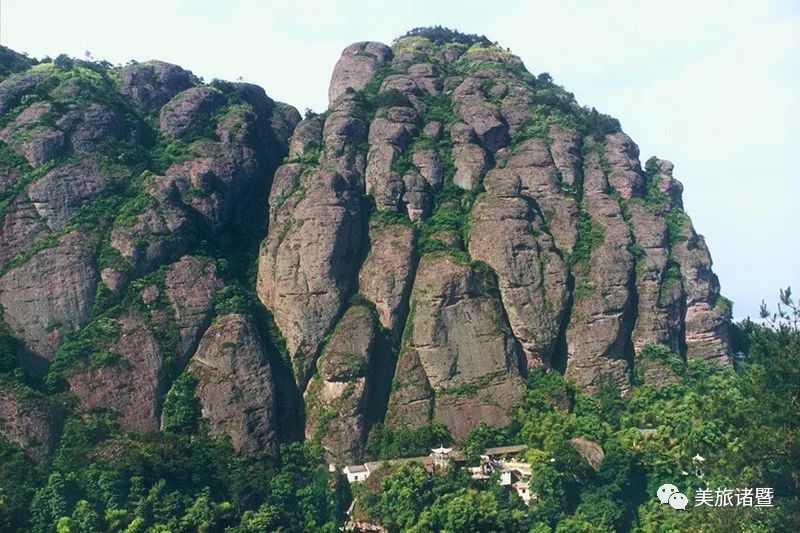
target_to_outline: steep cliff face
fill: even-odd
[[[265,201],[273,171],[286,152],[290,134],[300,117],[294,108],[270,100],[259,86],[221,82],[205,85],[184,68],[153,61],[114,69],[97,64],[60,58],[55,63],[21,64],[0,83],[0,176],[0,288],[2,357],[18,379],[0,384],[3,435],[25,447],[37,460],[53,447],[61,423],[55,412],[31,387],[50,393],[69,392],[80,412],[111,410],[123,431],[158,431],[166,394],[175,378],[188,366],[197,377],[197,393],[212,434],[229,436],[238,451],[275,450],[277,430],[274,385],[269,359],[279,359],[256,327],[247,295],[247,264],[254,261],[257,245],[266,230]],[[237,401],[242,390],[248,398]]]
[[[420,262],[411,296],[411,309],[405,337],[402,343],[387,418],[389,428],[419,427],[436,420],[444,424],[456,439],[463,438],[470,429],[482,421],[502,426],[508,423],[508,411],[521,396],[524,387],[520,375],[521,367],[518,349],[503,311],[493,275],[479,265],[472,265],[452,256],[440,252],[425,255]]]
[[[230,436],[235,451],[277,451],[277,432],[275,387],[270,366],[267,361],[260,335],[251,318],[240,314],[228,314],[219,318],[204,334],[188,369],[196,381],[195,393],[199,401],[203,418],[209,422],[209,434],[217,436]]]
[[[390,49],[378,43],[357,43],[344,50],[331,78],[329,111],[300,122],[291,144],[290,159],[279,169],[271,198],[271,224],[259,258],[259,294],[286,338],[300,388],[313,381],[305,397],[330,394],[330,379],[313,374],[314,363],[325,351],[326,333],[339,330],[355,295],[376,307],[380,322],[397,339],[397,363],[385,423],[390,429],[417,428],[437,420],[458,439],[480,422],[503,425],[509,407],[520,397],[528,367],[556,367],[590,392],[608,383],[626,393],[641,350],[650,343],[662,343],[685,357],[729,365],[726,325],[730,317],[727,302],[721,297],[706,248],[682,210],[681,185],[672,178],[672,164],[653,158],[643,170],[637,147],[613,119],[577,105],[572,96],[545,76],[531,76],[516,56],[481,39],[456,39],[443,43],[423,34],[398,39]]]
[[[458,440],[481,422],[502,426],[524,391],[529,368],[544,367],[560,371],[590,393],[608,383],[626,393],[637,365],[655,380],[659,370],[640,358],[645,346],[659,342],[686,359],[728,366],[730,303],[721,296],[707,248],[683,210],[681,186],[670,162],[651,157],[642,169],[638,148],[613,119],[580,105],[547,75],[534,76],[509,52],[481,37],[423,32],[397,39],[392,45],[359,42],[345,49],[331,76],[328,111],[302,119],[294,108],[270,100],[259,86],[222,82],[204,84],[179,66],[156,61],[117,68],[70,60],[36,64],[11,55],[0,73],[0,348],[20,379],[0,383],[0,407],[9,414],[0,431],[39,458],[50,446],[29,447],[30,433],[58,434],[50,408],[22,409],[18,393],[26,387],[75,395],[79,412],[111,407],[125,431],[170,429],[164,399],[178,375],[190,374],[207,431],[228,437],[239,451],[275,450],[278,440],[305,437],[321,444],[331,462],[360,459],[369,430],[378,421],[393,431],[440,423]]]
[[[375,400],[370,397],[374,384],[368,379],[376,361],[378,344],[377,333],[377,319],[372,309],[363,305],[356,305],[348,309],[331,335],[318,361],[318,372],[310,382],[305,394],[307,415],[306,424],[306,438],[319,440],[324,447],[327,460],[340,463],[360,456],[368,427],[366,417],[369,402]]]

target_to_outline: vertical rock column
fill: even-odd
[[[346,301],[356,291],[358,270],[362,258],[366,225],[361,198],[364,191],[364,154],[358,149],[367,139],[361,104],[352,89],[361,89],[374,76],[378,64],[391,58],[391,49],[377,43],[361,43],[347,49],[337,64],[331,85],[331,108],[323,126],[321,138],[315,138],[316,127],[301,124],[298,128],[306,140],[292,141],[290,158],[310,154],[305,164],[288,163],[278,169],[270,198],[270,225],[259,256],[258,291],[260,299],[273,314],[276,324],[285,338],[293,363],[296,381],[302,391],[311,377],[326,334],[331,330],[345,307]]]
[[[632,299],[633,277],[633,261],[628,249],[632,242],[629,228],[624,219],[619,203],[612,197],[602,145],[592,144],[584,162],[584,190],[585,218],[579,229],[578,242],[574,253],[583,254],[579,261],[574,261],[575,288],[572,314],[566,333],[568,352],[566,376],[574,380],[583,389],[593,391],[607,382],[624,392],[630,388],[629,365],[625,358],[635,311]]]
[[[306,438],[321,443],[324,449],[326,461],[336,463],[351,463],[361,459],[367,431],[366,416],[367,405],[370,401],[370,373],[376,348],[377,336],[377,318],[370,307],[363,305],[350,307],[337,325],[323,351],[317,364],[318,374],[313,377],[306,391],[305,398],[307,410],[306,427]]]

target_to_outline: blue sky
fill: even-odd
[[[762,297],[773,303],[779,287],[792,283],[800,293],[800,218],[794,209],[800,194],[800,154],[797,131],[800,120],[800,1],[726,1],[675,0],[668,2],[615,0],[509,1],[404,1],[230,0],[225,2],[144,0],[134,2],[5,0],[0,4],[0,43],[38,57],[63,53],[82,57],[86,51],[117,64],[135,60],[161,59],[177,63],[206,78],[242,79],[262,85],[270,96],[302,108],[324,109],[330,72],[342,48],[353,41],[376,40],[388,43],[412,27],[439,24],[488,36],[519,55],[532,73],[548,71],[581,102],[619,118],[626,132],[640,145],[643,161],[653,154],[675,162],[675,176],[685,184],[685,203],[698,231],[706,236],[725,295],[734,300],[736,317],[756,316]]]

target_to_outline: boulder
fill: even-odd
[[[160,61],[150,61],[127,66],[123,69],[121,75],[120,92],[128,98],[134,106],[146,113],[159,109],[178,93],[192,86],[194,82],[192,74],[176,65]]]
[[[127,136],[127,130],[124,115],[121,111],[103,104],[93,102],[83,109],[76,109],[69,112],[57,122],[58,128],[67,133],[71,150],[76,153],[93,151],[98,149],[107,142],[117,140],[124,140]]]
[[[604,460],[604,452],[600,444],[583,438],[574,438],[570,440],[572,446],[589,464],[594,470],[599,470]]]

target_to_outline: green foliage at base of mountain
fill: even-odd
[[[356,517],[381,523],[391,531],[793,531],[799,509],[797,480],[800,469],[800,331],[787,327],[770,327],[747,321],[733,329],[734,348],[745,354],[735,368],[721,368],[683,359],[661,344],[647,344],[639,355],[641,361],[664,363],[675,371],[680,380],[659,386],[636,382],[628,396],[620,396],[612,386],[603,386],[590,397],[554,371],[536,370],[529,375],[527,391],[508,428],[476,427],[459,446],[473,461],[487,446],[523,443],[529,447],[518,458],[531,464],[530,489],[537,497],[529,506],[496,479],[472,480],[465,470],[449,469],[431,476],[419,463],[383,467],[367,485],[349,487],[340,475],[327,471],[318,445],[284,445],[278,454],[235,454],[227,440],[209,438],[200,423],[188,373],[176,378],[163,407],[166,432],[140,435],[121,433],[112,413],[101,412],[68,418],[54,456],[42,465],[32,462],[15,445],[0,441],[0,526],[1,530],[64,531],[334,531],[344,522],[344,511],[356,497]],[[452,442],[446,428],[436,424],[415,430],[374,427],[367,442],[367,456],[378,460],[427,455],[430,448]],[[773,508],[693,507],[696,491],[705,488],[774,488]],[[663,483],[674,483],[690,498],[686,512],[677,512],[659,503],[654,492]],[[572,444],[575,438],[591,441],[603,449],[603,461],[594,469]],[[700,469],[693,458],[699,454],[707,459]]]
[[[663,345],[649,344],[642,350],[641,359],[660,361],[681,372],[681,381],[659,386],[638,383],[625,398],[607,385],[591,396],[578,391],[557,372],[540,370],[528,376],[528,389],[511,425],[503,430],[479,425],[466,439],[461,448],[472,457],[488,446],[513,443],[526,443],[529,448],[518,458],[531,463],[530,490],[538,496],[528,507],[512,491],[500,486],[495,479],[473,480],[456,470],[430,477],[420,465],[403,465],[358,494],[361,518],[376,521],[392,531],[592,531],[795,531],[800,504],[797,479],[800,472],[800,332],[789,328],[773,329],[747,321],[736,327],[735,336],[746,355],[737,368],[720,369],[697,361],[687,363]],[[694,507],[696,490],[705,489],[768,487],[774,489],[774,507]],[[673,482],[691,501],[684,513],[660,504],[655,496],[658,486]],[[571,441],[577,437],[599,444],[605,455],[596,470],[576,450]],[[701,469],[693,458],[698,454],[706,458]]]
[[[70,419],[53,464],[35,466],[13,445],[0,442],[0,458],[4,462],[0,474],[0,527],[3,531],[30,530],[38,532],[65,531],[75,532],[228,531],[240,533],[271,531],[336,531],[350,500],[346,483],[320,465],[319,452],[296,444],[283,446],[278,455],[235,455],[228,442],[203,436],[189,437],[174,433],[139,435],[121,435],[109,420],[99,415],[88,419]]]

